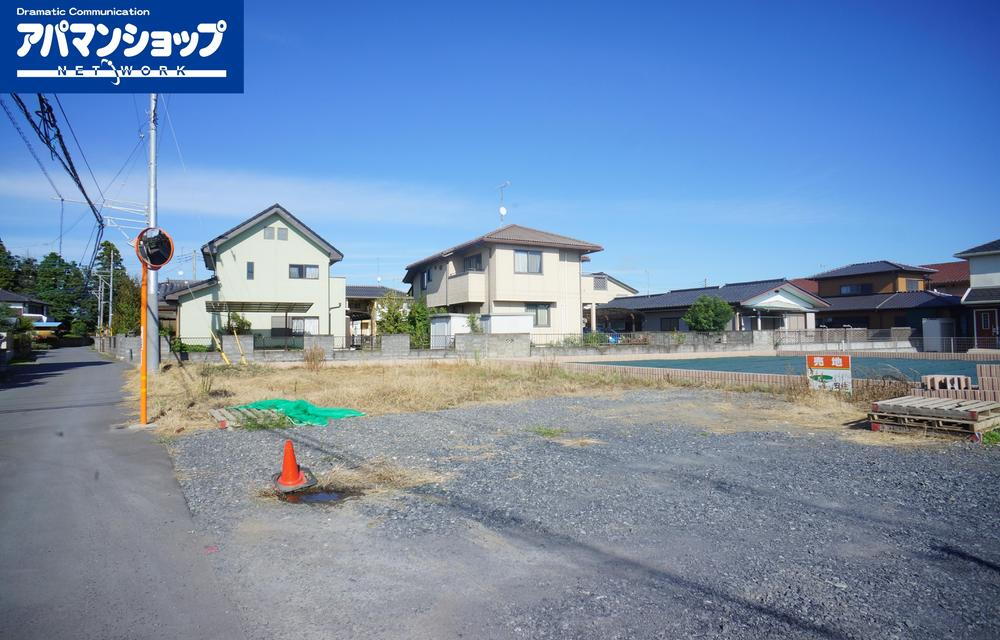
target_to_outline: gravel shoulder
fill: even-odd
[[[991,638],[1000,635],[995,609],[1000,593],[1000,534],[997,529],[1000,450],[959,443],[899,440],[899,446],[871,446],[786,411],[787,403],[765,396],[683,389],[562,398],[346,420],[333,427],[254,432],[204,432],[176,439],[168,446],[195,521],[220,549],[210,556],[258,637],[345,638],[873,638]],[[401,492],[369,495],[332,505],[294,505],[259,496],[278,467],[282,440],[293,439],[301,464],[317,471],[382,459],[403,467],[430,469],[446,475],[446,481]],[[536,436],[537,427],[566,431],[556,439]]]

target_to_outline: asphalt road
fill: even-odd
[[[0,387],[0,638],[101,638],[244,638],[244,628],[210,563],[213,541],[196,532],[166,452],[148,433],[120,429],[128,417],[121,404],[122,365],[102,359],[89,348],[65,348],[42,354],[37,364],[15,367],[16,373]]]

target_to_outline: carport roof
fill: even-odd
[[[256,312],[287,313],[300,313],[308,311],[312,306],[313,302],[271,302],[249,301],[206,301],[205,305],[208,312],[214,313],[237,312],[235,313]]]

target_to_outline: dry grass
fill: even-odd
[[[338,467],[316,474],[318,484],[308,491],[328,491],[351,495],[368,495],[398,491],[431,484],[438,484],[447,480],[447,476],[429,469],[419,468],[401,467],[385,460],[379,459],[366,462],[356,467]],[[258,496],[268,498],[274,498],[278,495],[272,487],[260,491]]]
[[[211,409],[230,407],[270,398],[304,399],[320,406],[349,407],[373,415],[441,410],[473,403],[504,402],[543,397],[614,392],[638,388],[669,388],[669,383],[625,379],[613,374],[585,374],[568,372],[553,363],[524,366],[496,363],[446,363],[428,362],[409,365],[371,365],[323,368],[313,371],[304,367],[274,368],[257,365],[236,366],[204,365],[173,366],[153,378],[150,387],[150,418],[160,433],[169,434],[215,427],[207,412]],[[127,392],[134,393],[138,386],[138,371],[131,371],[126,386]]]
[[[574,437],[572,438],[556,438],[552,441],[564,446],[579,448],[596,445],[605,444],[604,441],[587,437]]]
[[[626,378],[614,373],[571,373],[552,363],[525,365],[489,362],[421,362],[405,365],[368,365],[311,369],[306,367],[276,368],[258,365],[233,366],[205,365],[173,366],[158,375],[150,386],[150,415],[160,434],[170,436],[192,430],[214,428],[207,411],[272,398],[305,399],[317,405],[355,408],[369,415],[433,411],[477,403],[500,403],[551,396],[611,394],[630,389],[696,386],[726,390],[726,400],[710,408],[701,404],[689,412],[673,401],[656,412],[658,416],[681,413],[712,430],[779,428],[789,425],[844,429],[846,424],[862,418],[872,400],[906,394],[905,384],[896,382],[860,385],[851,402],[833,393],[810,391],[805,383],[795,388],[744,387]],[[765,392],[787,401],[776,406],[760,407],[746,392]],[[652,407],[638,409],[619,406],[613,413],[652,412]],[[138,372],[132,371],[126,388],[132,393],[137,387]]]

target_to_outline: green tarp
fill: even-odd
[[[345,408],[328,407],[319,407],[304,400],[269,399],[259,401],[236,407],[238,409],[276,410],[289,417],[293,423],[326,426],[330,420],[334,420],[351,417],[364,416],[363,412]]]

